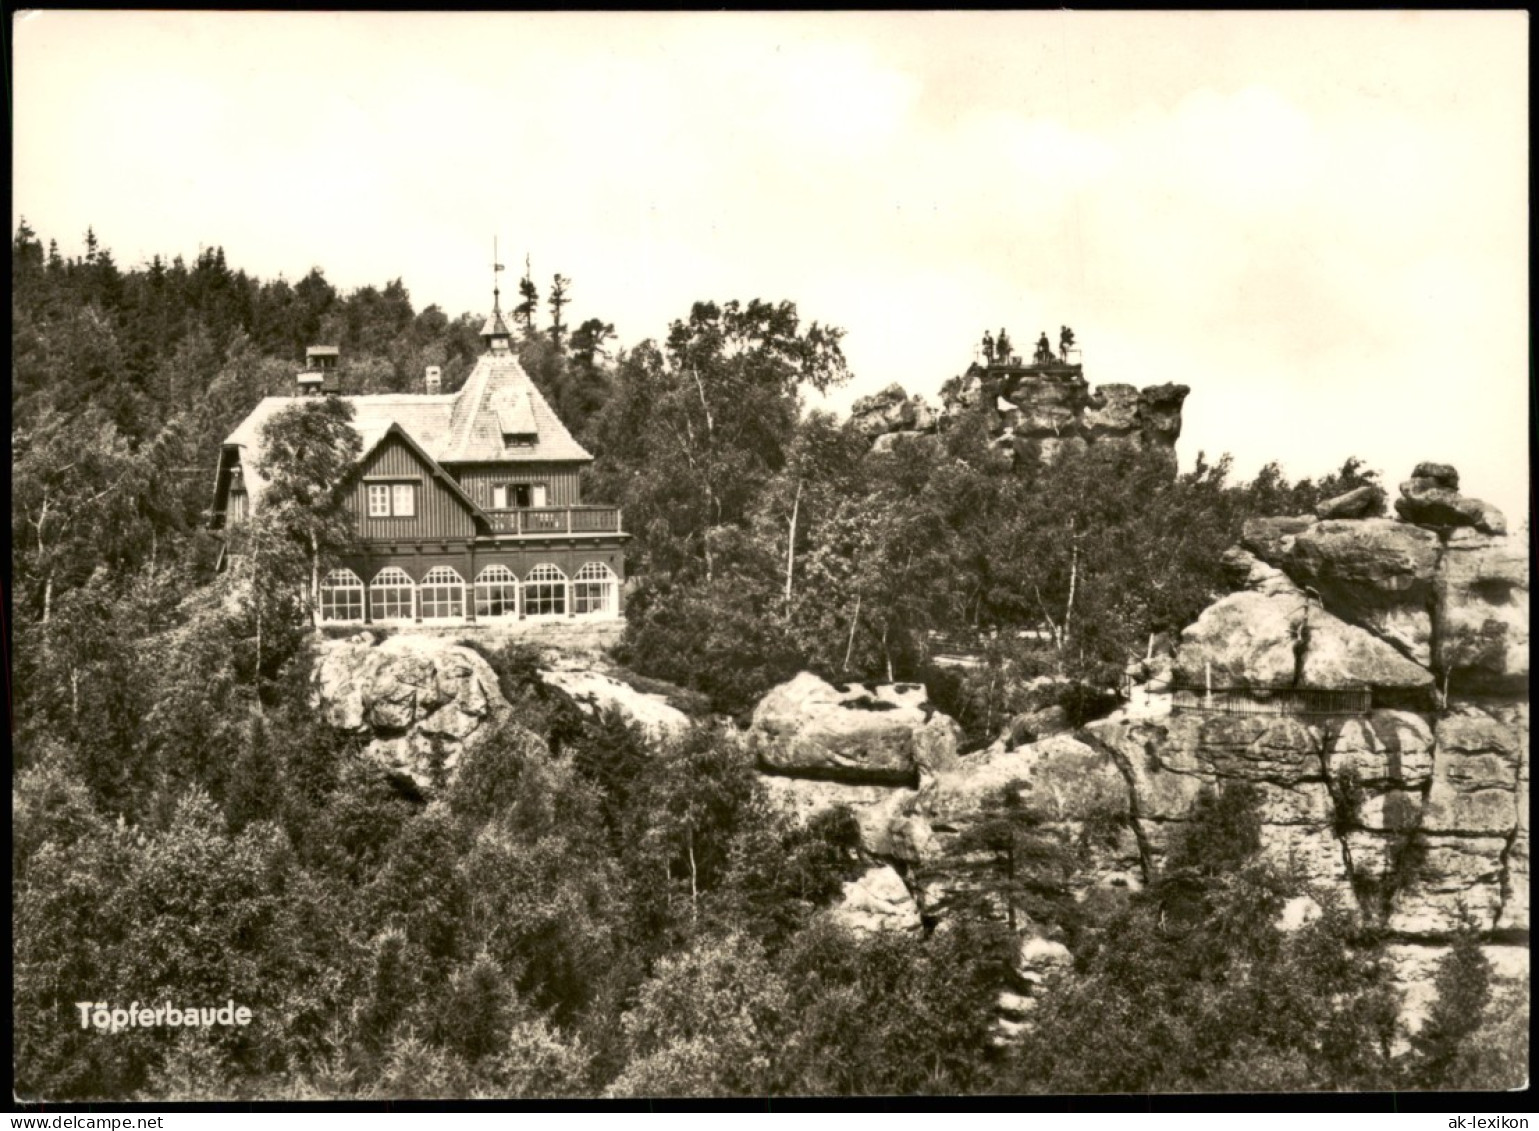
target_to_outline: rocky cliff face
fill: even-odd
[[[1081,366],[1054,362],[1035,365],[975,365],[945,388],[942,407],[936,411],[920,396],[909,397],[898,384],[853,403],[850,423],[880,450],[888,449],[905,436],[930,434],[945,428],[966,415],[981,415],[996,445],[1016,460],[1049,460],[1062,448],[1120,445],[1168,453],[1174,466],[1174,449],[1181,430],[1181,409],[1189,390],[1185,385],[1169,384],[1140,388],[1127,384],[1088,385]]]
[[[1452,934],[1466,925],[1482,932],[1497,976],[1518,985],[1527,975],[1529,855],[1528,819],[1527,554],[1492,507],[1479,501],[1435,512],[1436,523],[1383,519],[1383,498],[1369,494],[1322,503],[1321,514],[1252,522],[1224,562],[1237,591],[1218,600],[1183,632],[1169,666],[1177,683],[1199,690],[1180,703],[1165,685],[1111,716],[1076,731],[943,761],[902,789],[882,784],[780,783],[805,813],[842,801],[857,811],[865,850],[902,877],[922,921],[935,927],[964,906],[978,914],[979,877],[989,861],[952,850],[983,820],[1001,791],[1011,789],[1049,815],[1065,844],[1077,845],[1078,863],[1070,886],[1093,917],[1160,877],[1170,846],[1203,794],[1244,782],[1259,795],[1263,854],[1390,934],[1389,957],[1406,994],[1408,1028],[1415,1028],[1431,994],[1430,980]],[[1027,1017],[1018,990],[1002,1008],[1002,1034],[1016,1032]],[[1225,713],[1200,693],[1209,682],[1250,710],[1272,713]],[[996,895],[991,913],[1003,920],[1007,909]],[[869,923],[901,922],[890,910]],[[884,875],[885,908],[896,893]],[[1334,701],[1341,691],[1369,697]]]
[[[484,658],[472,649],[439,637],[398,634],[381,640],[369,632],[324,643],[314,672],[313,697],[327,722],[339,730],[368,739],[367,754],[390,771],[410,779],[420,790],[432,790],[452,774],[466,748],[510,709],[498,691],[498,679]]]
[[[367,741],[364,754],[392,773],[411,780],[420,791],[429,793],[451,780],[465,751],[495,730],[511,713],[495,673],[480,652],[441,634],[399,633],[383,637],[366,632],[323,642],[313,675],[312,698],[329,725]],[[656,739],[675,737],[688,728],[689,718],[659,695],[644,693],[594,667],[594,655],[577,660],[547,652],[550,669],[540,671],[541,680],[590,717],[614,710]]]

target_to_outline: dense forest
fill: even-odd
[[[793,302],[701,301],[653,339],[622,348],[605,320],[563,323],[580,280],[523,281],[514,313],[523,365],[595,459],[583,496],[624,507],[631,567],[623,664],[696,693],[702,719],[686,740],[654,743],[616,717],[587,719],[537,678],[538,655],[514,645],[487,653],[517,718],[429,799],[375,768],[317,718],[308,693],[315,641],[302,595],[318,530],[334,554],[343,536],[311,514],[271,527],[266,581],[213,569],[220,545],[205,524],[220,442],[263,396],[289,393],[307,344],[339,344],[346,392],[416,390],[428,364],[455,390],[480,352],[480,316],[415,309],[402,279],[341,295],[317,268],[296,283],[252,279],[218,250],[125,268],[90,234],[83,258],[65,258],[23,223],[13,238],[13,837],[15,1088],[22,1097],[370,1097],[1209,1090],[1459,1085],[1497,1072],[1467,1041],[1488,995],[1478,948],[1455,947],[1430,1021],[1410,1051],[1391,1055],[1394,998],[1369,940],[1342,914],[1286,937],[1267,926],[1292,889],[1254,859],[1254,814],[1236,791],[1194,825],[1176,857],[1224,892],[1213,914],[1176,940],[1143,903],[1109,926],[1087,927],[1063,891],[1065,845],[1043,837],[1030,810],[1001,812],[988,845],[1026,862],[1008,877],[1038,922],[1072,939],[1083,978],[1015,1048],[990,1043],[992,1013],[1012,940],[1002,924],[958,921],[923,938],[853,937],[818,915],[859,867],[852,818],[837,809],[803,825],[774,808],[730,727],[766,690],[802,669],[840,680],[920,680],[976,747],[993,739],[1028,676],[1059,674],[1071,714],[1104,710],[1128,661],[1185,624],[1223,588],[1218,559],[1248,516],[1295,512],[1374,477],[1355,460],[1315,481],[1290,482],[1275,465],[1237,483],[1225,457],[1180,472],[1131,450],[1064,454],[1047,466],[1014,469],[965,418],[933,440],[883,451],[803,398],[848,380],[839,329],[803,321]],[[259,1020],[246,1028],[83,1032],[75,1001],[247,1004]],[[987,661],[963,675],[931,663],[931,632],[976,632]]]

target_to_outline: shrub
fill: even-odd
[[[1457,1078],[1459,1067],[1469,1068],[1466,1051],[1472,1036],[1481,1028],[1491,993],[1491,967],[1481,951],[1477,935],[1467,928],[1459,934],[1448,954],[1441,960],[1435,980],[1437,996],[1422,1027],[1411,1039],[1418,1062],[1414,1076],[1422,1087],[1437,1088],[1470,1086]]]
[[[1167,866],[1171,871],[1192,869],[1204,875],[1235,871],[1256,853],[1260,846],[1259,790],[1250,782],[1228,781],[1217,791],[1206,790],[1200,795],[1189,820],[1173,841]]]

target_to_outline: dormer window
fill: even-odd
[[[528,394],[522,394],[510,403],[498,408],[496,414],[499,428],[505,447],[532,447],[537,443],[538,431],[532,406]]]

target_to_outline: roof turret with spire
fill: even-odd
[[[511,341],[511,332],[503,319],[500,309],[500,289],[498,283],[498,275],[505,267],[497,261],[496,241],[494,237],[494,308],[480,332],[480,336],[485,342],[489,350],[501,352],[508,349]]]

